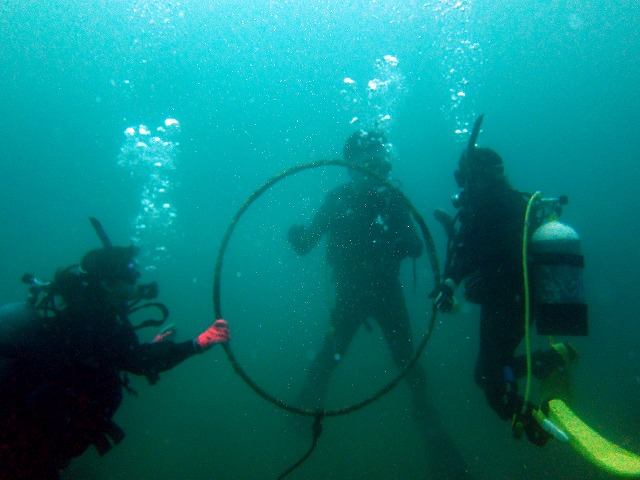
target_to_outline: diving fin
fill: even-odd
[[[570,446],[591,463],[611,474],[628,478],[635,478],[640,477],[640,456],[626,450],[607,440],[585,423],[560,399],[554,399],[549,402],[549,410],[548,417],[557,427],[567,434]]]

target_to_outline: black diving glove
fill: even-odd
[[[535,445],[540,447],[544,446],[551,437],[543,428],[534,416],[534,410],[538,408],[530,404],[528,404],[524,410],[524,413],[521,409],[514,414],[512,422],[512,429],[514,437],[519,439],[524,432],[528,440]]]
[[[453,217],[449,213],[442,209],[439,208],[434,210],[433,214],[435,218],[443,227],[448,238],[452,238],[455,232],[455,221]]]
[[[302,255],[308,252],[306,251],[305,238],[305,227],[302,225],[294,225],[289,228],[287,238],[293,249],[298,255]]]
[[[455,282],[452,279],[448,278],[440,285],[440,290],[435,299],[434,303],[437,309],[445,313],[450,313],[454,308],[457,302],[454,295],[454,291],[456,286]]]

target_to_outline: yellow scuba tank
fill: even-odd
[[[538,334],[545,335],[588,335],[588,313],[585,299],[583,277],[584,258],[581,253],[580,238],[574,229],[553,217],[540,225],[534,232],[530,239],[529,260],[532,277],[532,306]]]

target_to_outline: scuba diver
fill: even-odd
[[[343,148],[343,157],[346,162],[362,166],[374,173],[370,176],[358,169],[349,169],[351,181],[329,192],[308,226],[294,225],[288,230],[288,241],[300,257],[310,252],[323,236],[327,235],[327,260],[331,270],[331,279],[335,285],[335,305],[330,312],[330,327],[321,349],[308,370],[306,382],[297,401],[303,408],[318,409],[322,407],[332,371],[340,364],[360,326],[370,329],[369,318],[376,321],[386,341],[397,368],[403,368],[414,355],[413,339],[410,321],[399,277],[401,262],[406,258],[417,258],[422,254],[423,247],[406,204],[399,194],[375,178],[388,179],[392,167],[390,145],[382,132],[358,130],[348,138]],[[428,454],[435,472],[447,479],[468,479],[466,464],[447,435],[437,412],[426,396],[427,391],[425,373],[422,366],[418,362],[404,377],[410,389],[414,406],[414,417],[428,444]]]
[[[122,400],[122,388],[134,392],[128,385],[127,373],[145,376],[152,385],[159,379],[159,373],[171,369],[188,358],[230,338],[227,322],[220,319],[193,340],[173,343],[164,332],[150,343],[141,343],[136,333],[137,328],[161,325],[169,314],[162,303],[144,303],[158,295],[157,284],[136,285],[140,276],[135,259],[138,248],[113,246],[98,221],[92,218],[92,223],[104,246],[87,252],[79,264],[58,270],[51,282],[38,281],[33,275],[25,275],[23,281],[31,285],[29,299],[25,302],[5,305],[0,310],[0,479],[28,479],[55,480],[71,460],[81,454],[92,444],[102,456],[124,439],[124,432],[112,419]],[[132,325],[129,315],[146,307],[157,308],[162,314],[162,320],[148,320],[137,326]]]
[[[550,437],[533,417],[538,406],[525,404],[524,397],[518,393],[517,379],[526,376],[526,355],[515,356],[515,352],[525,335],[524,319],[525,315],[522,254],[523,248],[523,229],[529,196],[513,189],[505,176],[502,158],[493,150],[475,146],[483,115],[475,123],[467,148],[461,155],[454,177],[462,192],[453,197],[454,206],[459,210],[453,219],[441,210],[436,210],[435,216],[443,225],[449,236],[443,280],[435,299],[436,307],[443,312],[451,312],[457,306],[453,291],[464,279],[465,297],[469,302],[480,304],[480,346],[474,373],[475,382],[484,392],[489,406],[503,419],[512,421],[514,436],[519,439],[523,431],[531,442],[542,447]],[[577,355],[572,345],[559,343],[546,350],[538,350],[532,353],[532,375],[541,380],[573,362]]]

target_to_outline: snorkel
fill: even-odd
[[[133,327],[136,330],[147,327],[156,327],[161,325],[165,322],[169,315],[168,309],[164,304],[157,302],[152,302],[140,304],[143,300],[150,300],[154,299],[158,296],[159,291],[157,282],[153,281],[147,284],[140,284],[136,286],[134,296],[128,301],[124,315],[128,316],[135,312],[149,308],[156,308],[161,312],[162,319],[148,319]],[[101,223],[94,217],[89,217],[89,220],[100,240],[104,248],[112,248],[113,246]],[[161,339],[163,339],[170,334],[165,332]],[[176,329],[172,326],[168,326],[166,330],[171,328]],[[130,247],[137,249],[136,247]]]
[[[89,217],[89,220],[94,229],[102,244],[104,248],[112,247],[112,243],[109,238],[101,223],[94,217]]]
[[[481,114],[475,121],[471,134],[468,141],[466,150],[462,154],[460,159],[458,168],[454,172],[454,178],[457,184],[462,190],[462,191],[451,196],[451,200],[454,207],[458,210],[462,205],[464,196],[465,196],[464,190],[469,176],[469,165],[476,154],[477,153],[476,142],[480,132],[481,125],[483,120],[484,114]]]
[[[476,147],[475,145],[479,134],[484,115],[485,114],[480,114],[476,120],[473,127],[467,146],[467,157],[469,158],[475,153]]]

